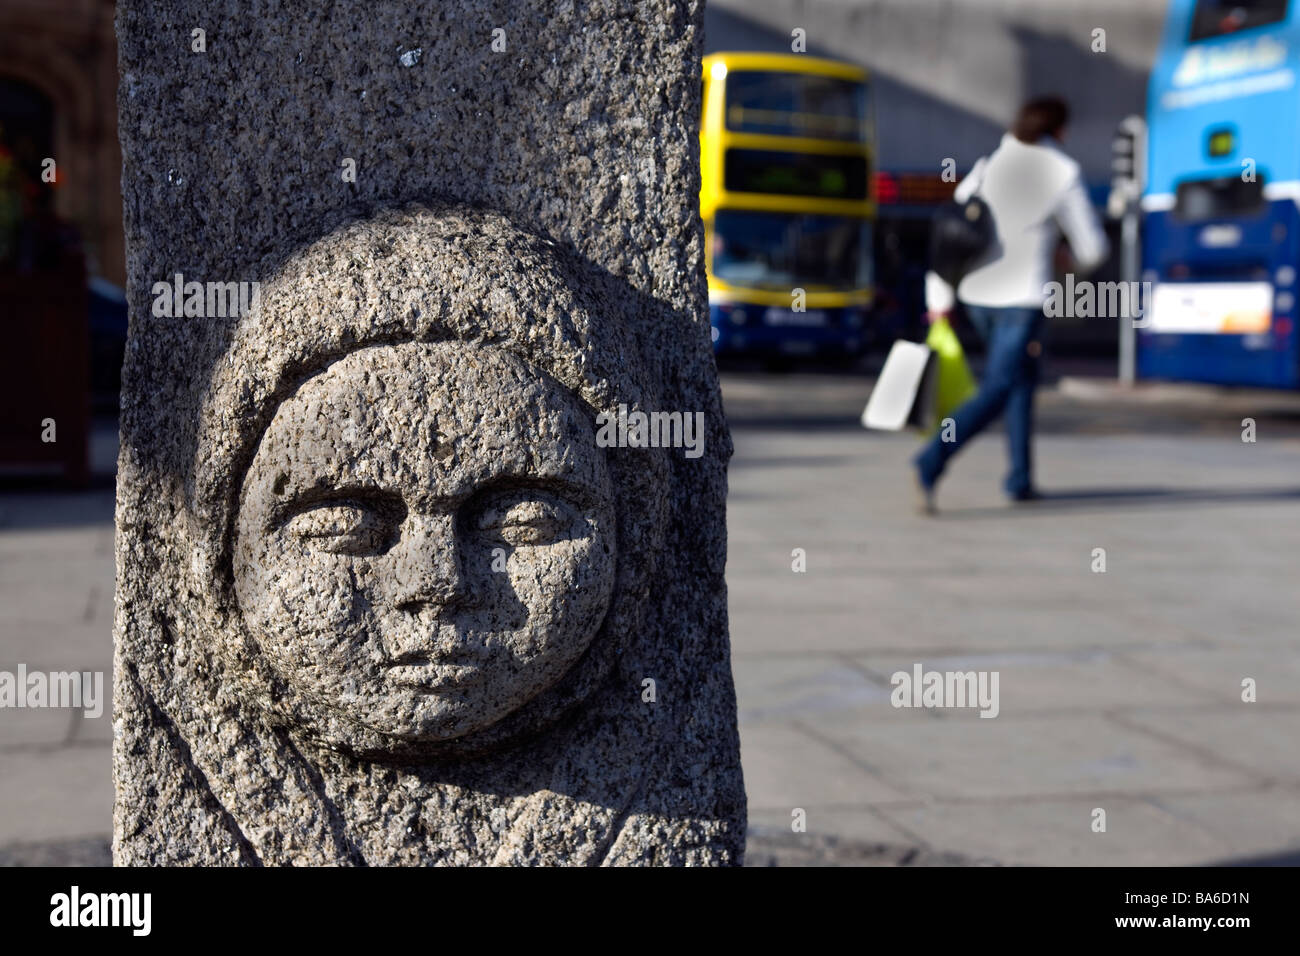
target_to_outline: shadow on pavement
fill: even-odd
[[[1076,489],[1042,492],[1042,497],[1034,501],[990,508],[940,509],[940,516],[956,518],[1005,517],[1010,514],[1025,515],[1041,515],[1057,511],[1107,510],[1117,507],[1139,508],[1146,506],[1233,504],[1242,503],[1264,503],[1300,499],[1300,488],[1220,489],[1189,489],[1116,487],[1103,489]]]
[[[1293,851],[1274,855],[1251,857],[1214,863],[1208,865],[1224,867],[1291,867],[1300,866],[1300,851]]]
[[[106,836],[89,837],[13,843],[0,847],[0,867],[112,867],[110,839]]]
[[[9,532],[39,529],[68,528],[112,524],[114,520],[115,500],[114,479],[110,476],[105,479],[93,481],[90,490],[50,491],[48,486],[27,485],[28,490],[13,490],[24,486],[0,482],[0,535]]]

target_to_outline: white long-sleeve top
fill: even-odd
[[[1041,308],[1046,297],[1044,286],[1051,281],[1054,251],[1061,232],[1066,236],[1080,272],[1089,273],[1104,261],[1109,251],[1109,242],[1100,227],[1085,188],[1079,164],[1046,139],[1035,145],[1026,144],[1007,132],[998,148],[977,162],[969,175],[959,184],[953,197],[961,203],[977,193],[991,208],[998,241],[988,260],[964,276],[956,292],[962,302],[974,306]],[[926,277],[926,306],[931,313],[949,313],[955,302],[952,287],[932,271]]]

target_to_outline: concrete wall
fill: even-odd
[[[1021,101],[1032,94],[1057,93],[1067,98],[1076,112],[1067,148],[1082,161],[1092,183],[1109,181],[1110,143],[1117,122],[1130,113],[1144,113],[1146,79],[1159,42],[1167,0],[709,0],[706,17],[706,51],[751,49],[789,52],[793,28],[805,29],[808,52],[861,63],[876,72],[881,165],[887,169],[939,170],[943,157],[955,157],[963,171],[994,146]],[[1106,52],[1092,53],[1094,29],[1105,29]]]

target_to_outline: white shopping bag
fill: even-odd
[[[923,413],[921,408],[925,403],[928,375],[932,362],[932,350],[926,344],[897,340],[893,345],[861,416],[862,427],[878,430],[898,431],[919,420]]]

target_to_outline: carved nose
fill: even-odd
[[[463,602],[466,598],[465,581],[458,552],[453,515],[420,515],[414,513],[408,516],[397,549],[397,562],[393,572],[396,607],[405,610],[417,610],[428,604],[444,605]]]

